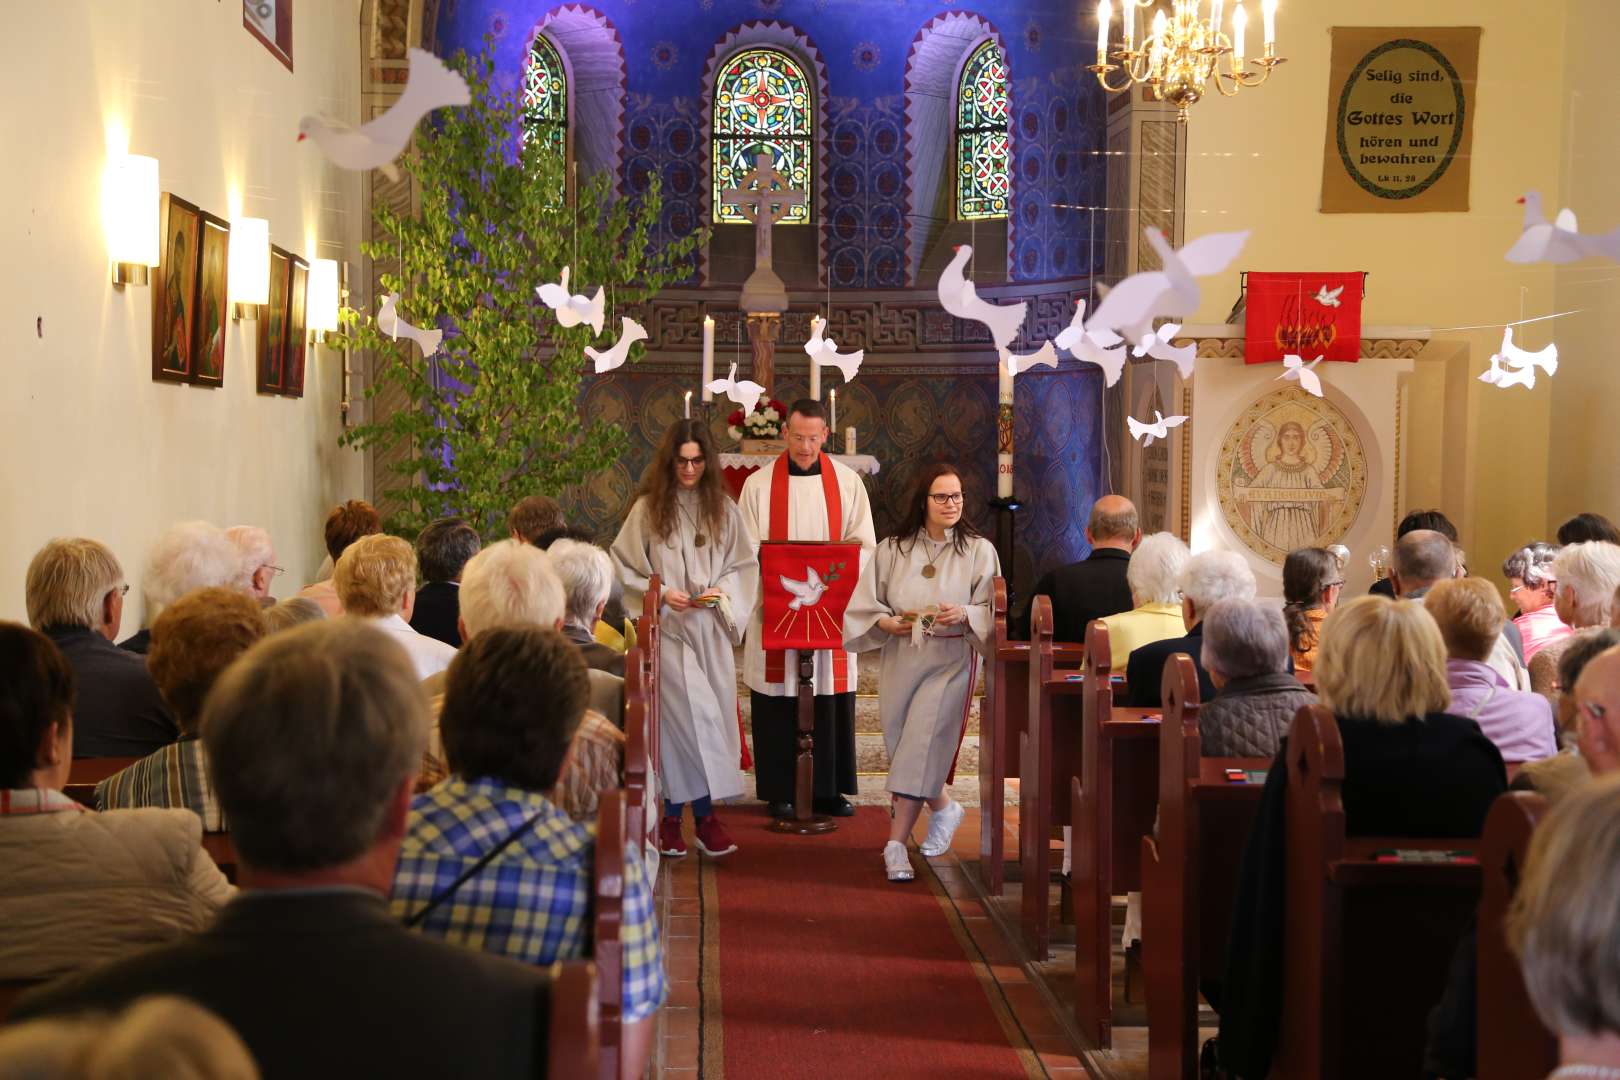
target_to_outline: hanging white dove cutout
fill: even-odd
[[[1160,230],[1149,227],[1143,231],[1149,243],[1159,255],[1164,269],[1131,274],[1113,287],[1101,301],[1086,324],[1091,331],[1115,330],[1139,346],[1151,332],[1155,318],[1166,317],[1182,320],[1195,314],[1202,298],[1197,278],[1224,272],[1240,254],[1250,233],[1246,231],[1210,234],[1196,239],[1177,251],[1171,248]]]
[[[1151,424],[1145,423],[1128,416],[1127,423],[1131,436],[1140,442],[1143,447],[1149,446],[1157,439],[1168,438],[1169,428],[1179,426],[1189,418],[1183,414],[1165,417],[1155,409],[1155,422]]]
[[[612,347],[604,351],[599,351],[592,347],[586,346],[583,352],[593,360],[595,373],[599,375],[620,367],[626,362],[630,348],[635,342],[646,340],[649,335],[642,325],[629,317],[621,316],[621,335]]]
[[[1323,388],[1320,378],[1313,369],[1324,360],[1322,355],[1307,364],[1300,355],[1286,354],[1283,359],[1285,370],[1273,381],[1282,380],[1297,381],[1304,391],[1319,398],[1323,396]]]
[[[1524,206],[1522,234],[1505,255],[1507,261],[1522,264],[1543,262],[1554,264],[1571,263],[1590,256],[1602,256],[1620,262],[1620,226],[1605,234],[1584,235],[1579,232],[1575,213],[1567,208],[1561,210],[1550,224],[1545,217],[1539,192],[1529,191],[1517,200]]]
[[[604,288],[599,286],[594,296],[588,297],[582,294],[571,294],[569,290],[570,267],[566,266],[561,269],[560,283],[537,286],[536,292],[540,300],[556,313],[559,325],[567,329],[582,324],[589,324],[595,333],[601,333],[604,320]]]
[[[1181,330],[1180,324],[1167,322],[1147,334],[1132,350],[1133,355],[1139,357],[1146,355],[1155,359],[1174,361],[1182,380],[1188,380],[1192,377],[1196,358],[1196,342],[1180,347],[1173,347],[1170,343]]]
[[[426,114],[440,107],[469,105],[470,94],[464,78],[447,67],[442,60],[421,49],[408,49],[409,69],[405,90],[393,106],[380,116],[356,128],[342,122],[315,116],[305,116],[300,120],[297,141],[312,138],[327,158],[341,168],[354,171],[382,170],[391,181],[399,181],[399,171],[392,163],[403,153],[419,123]]]
[[[1502,367],[1500,354],[1493,354],[1490,358],[1490,365],[1487,371],[1478,376],[1478,380],[1502,389],[1518,386],[1530,389],[1534,387],[1536,379],[1535,368],[1531,366],[1513,370]]]
[[[1515,386],[1534,388],[1537,368],[1551,376],[1555,374],[1558,366],[1556,344],[1551,344],[1536,352],[1527,351],[1515,345],[1512,340],[1512,327],[1505,327],[1501,349],[1490,357],[1490,368],[1480,376],[1479,380],[1504,389]]]
[[[950,314],[962,319],[980,322],[990,330],[993,343],[998,350],[1006,349],[1022,327],[1028,304],[1022,301],[1006,305],[996,305],[978,298],[975,285],[964,277],[964,269],[972,254],[971,245],[960,245],[955,248],[955,256],[939,276],[938,294],[942,307]]]
[[[1014,377],[1034,366],[1046,366],[1054,369],[1058,367],[1059,359],[1053,341],[1047,341],[1036,352],[1028,354],[1013,354],[1004,348],[999,350],[1000,359],[1010,377]]]
[[[807,567],[807,581],[798,581],[779,574],[779,580],[782,586],[793,598],[788,605],[789,611],[796,611],[817,605],[828,587],[813,567]]]
[[[853,380],[859,370],[864,358],[864,349],[840,354],[833,339],[824,336],[826,321],[814,315],[811,322],[811,336],[804,346],[804,350],[814,364],[824,367],[835,367],[841,371],[846,384]]]
[[[1340,296],[1344,290],[1343,284],[1331,290],[1323,284],[1312,298],[1321,306],[1337,308],[1341,306]]]
[[[1075,313],[1070,324],[1052,340],[1056,347],[1068,352],[1076,359],[1094,364],[1102,368],[1105,378],[1105,385],[1111,387],[1119,381],[1126,359],[1126,350],[1120,337],[1112,331],[1100,328],[1094,332],[1087,330],[1084,324],[1086,302],[1083,298],[1077,301]]]
[[[748,380],[737,381],[737,365],[734,361],[730,366],[727,378],[715,380],[707,384],[707,389],[712,393],[725,393],[730,400],[741,406],[745,417],[753,412],[760,397],[764,394],[765,388],[759,384]]]
[[[401,336],[417,342],[425,359],[437,353],[444,333],[441,329],[427,330],[414,326],[399,316],[397,312],[398,293],[389,293],[384,298],[375,317],[378,330],[397,341]]]

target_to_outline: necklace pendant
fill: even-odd
[[[921,573],[925,579],[931,579],[935,577],[937,572],[935,566],[931,564],[923,566]]]
[[[706,546],[707,540],[706,536],[700,532],[696,534],[694,543],[696,547],[701,548]]]

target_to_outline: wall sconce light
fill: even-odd
[[[339,280],[337,260],[316,258],[310,261],[306,302],[306,324],[308,329],[314,332],[314,339],[318,344],[326,331],[336,331],[339,327]]]
[[[243,217],[231,221],[228,272],[229,299],[234,302],[233,320],[257,320],[259,307],[268,303],[270,259],[269,224],[266,219]]]
[[[103,222],[107,240],[112,279],[115,286],[148,284],[148,268],[160,264],[160,236],[159,214],[160,202],[158,161],[153,157],[126,154],[109,158],[104,172],[102,195]]]

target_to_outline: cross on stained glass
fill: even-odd
[[[786,51],[774,48],[753,48],[732,56],[721,68],[714,87],[712,156],[713,170],[711,193],[714,219],[717,223],[742,223],[748,220],[739,207],[726,202],[726,192],[743,187],[743,178],[754,169],[759,153],[769,153],[777,170],[786,177],[791,189],[808,192],[811,188],[813,148],[813,98],[803,65]],[[808,203],[793,206],[780,224],[801,224],[809,222]]]
[[[755,227],[756,269],[772,269],[771,229],[773,225],[787,216],[796,208],[803,208],[806,203],[806,193],[789,189],[787,180],[774,166],[772,153],[762,152],[756,156],[755,168],[742,178],[739,187],[723,192],[724,203],[734,208]]]

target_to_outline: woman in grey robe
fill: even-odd
[[[927,857],[945,853],[963,816],[962,807],[945,794],[965,730],[981,653],[990,637],[992,586],[1000,567],[994,547],[963,518],[961,474],[950,464],[938,463],[921,470],[898,532],[880,543],[846,613],[847,647],[853,650],[881,649],[879,704],[890,765],[887,786],[891,794],[893,821],[883,855],[890,881],[908,881],[914,877],[905,845],[926,801],[931,811],[928,833],[920,849]]]
[[[692,803],[697,845],[708,856],[723,856],[737,849],[712,809],[712,801],[742,795],[741,740],[737,709],[734,647],[741,643],[758,585],[757,561],[737,507],[725,494],[720,467],[705,426],[683,419],[671,426],[643,477],[630,511],[611,549],[623,582],[627,609],[639,612],[652,573],[661,576],[663,605],[660,615],[660,776],[666,804],[659,828],[659,848],[666,856],[679,857],[688,852],[680,829],[684,805]]]

